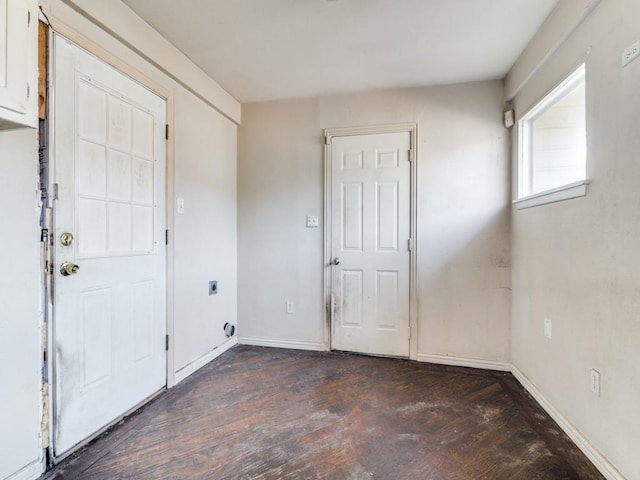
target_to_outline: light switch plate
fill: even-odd
[[[306,219],[306,227],[309,228],[318,228],[319,226],[319,217],[317,216],[307,216]]]
[[[590,386],[592,393],[597,396],[600,397],[601,388],[600,373],[600,372],[594,369],[591,369],[591,373]]]
[[[552,320],[548,318],[547,317],[544,321],[544,336],[549,339],[553,338],[552,337]]]
[[[179,196],[176,200],[176,210],[178,214],[184,214],[185,212],[185,203],[184,198],[180,197]]]

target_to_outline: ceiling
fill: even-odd
[[[389,88],[447,84],[503,78],[558,0],[174,0],[122,0],[242,103],[287,98],[305,97]]]

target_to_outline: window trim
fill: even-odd
[[[586,196],[587,187],[590,183],[589,179],[584,179],[572,183],[527,196],[516,199],[511,203],[519,210],[562,201]]]
[[[525,208],[541,204],[550,203],[586,195],[586,185],[590,182],[586,177],[571,183],[532,194],[523,195],[523,192],[532,191],[533,183],[532,169],[533,148],[530,131],[533,121],[538,117],[553,107],[572,90],[582,82],[586,82],[586,66],[583,62],[579,67],[541,99],[522,116],[518,122],[518,142],[519,146],[518,159],[517,197],[512,203],[526,205],[517,208]],[[580,186],[584,189],[581,194],[564,197],[557,192],[569,192]]]

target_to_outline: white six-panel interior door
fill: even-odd
[[[53,138],[54,160],[53,182],[57,185],[57,198],[54,205],[54,291],[53,314],[54,382],[54,454],[59,457],[152,395],[166,385],[165,334],[166,330],[165,243],[165,100],[102,61],[57,35],[54,39],[53,94]],[[65,262],[79,267],[78,272],[65,276],[59,270]]]
[[[410,158],[411,132],[335,136],[331,138],[330,160],[331,164],[330,212],[331,224],[330,249],[331,345],[333,349],[380,355],[408,357],[410,353],[410,303],[411,167]]]

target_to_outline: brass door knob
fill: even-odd
[[[65,262],[61,264],[60,269],[60,273],[64,276],[69,276],[75,274],[79,271],[80,267],[77,265],[70,262]]]

